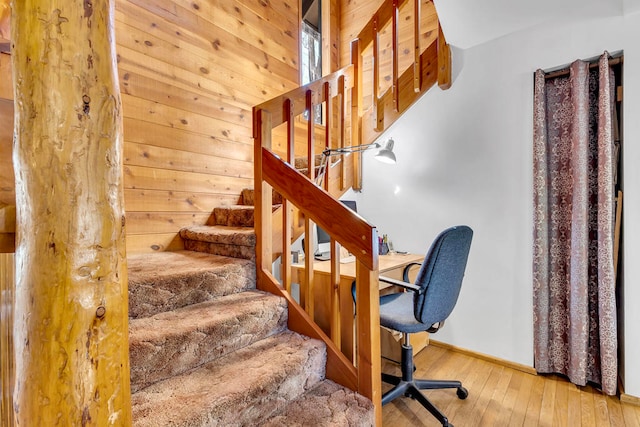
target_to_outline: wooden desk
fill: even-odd
[[[351,291],[352,284],[355,278],[355,262],[339,263],[340,275],[340,288],[339,297],[341,333],[341,349],[346,356],[353,360],[354,354],[353,348],[354,344],[354,306]],[[327,335],[331,336],[330,332],[331,278],[330,280],[331,266],[331,261],[314,261],[314,319]],[[424,261],[424,255],[410,254],[388,254],[379,256],[379,274],[397,279],[402,279],[402,273],[405,266],[413,262],[420,262]],[[292,282],[301,284],[301,288],[306,286],[304,272],[305,268],[304,264],[293,264],[292,269]],[[380,283],[380,289],[388,288],[388,284]]]

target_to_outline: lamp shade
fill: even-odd
[[[392,150],[393,150],[394,142],[392,138],[389,138],[384,145],[380,150],[375,156],[376,159],[384,163],[392,164],[396,164],[396,159],[395,155]]]

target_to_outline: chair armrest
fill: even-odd
[[[379,281],[382,282],[402,287],[416,293],[421,294],[423,293],[423,289],[416,285],[408,282],[398,280],[383,276],[379,276]]]
[[[420,262],[411,262],[404,267],[403,272],[403,280],[408,283],[411,282],[408,275],[411,267],[416,265],[420,266],[423,264]]]

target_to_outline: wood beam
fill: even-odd
[[[16,172],[16,283],[14,320],[15,372],[14,411],[17,425],[131,425],[129,370],[127,273],[125,251],[125,224],[122,183],[122,112],[116,67],[113,0],[69,0],[62,2],[33,0],[12,2],[12,60],[16,95],[14,168]]]

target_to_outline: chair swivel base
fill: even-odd
[[[413,362],[412,349],[410,345],[402,345],[402,377],[382,373],[382,381],[395,387],[383,394],[382,399],[382,404],[384,405],[399,397],[405,396],[410,397],[416,400],[424,407],[445,427],[454,427],[449,422],[446,416],[430,402],[428,398],[422,394],[420,390],[445,389],[456,389],[457,397],[462,400],[467,398],[468,394],[467,389],[463,387],[460,381],[413,379],[413,373],[415,369]]]
[[[416,380],[412,381],[403,381],[401,378],[382,373],[382,381],[396,386],[382,395],[382,404],[384,405],[399,397],[405,396],[415,399],[424,407],[445,427],[454,427],[449,422],[446,416],[437,408],[433,405],[429,399],[422,394],[420,390],[430,389],[457,388],[456,394],[459,399],[466,399],[468,392],[459,381]]]

